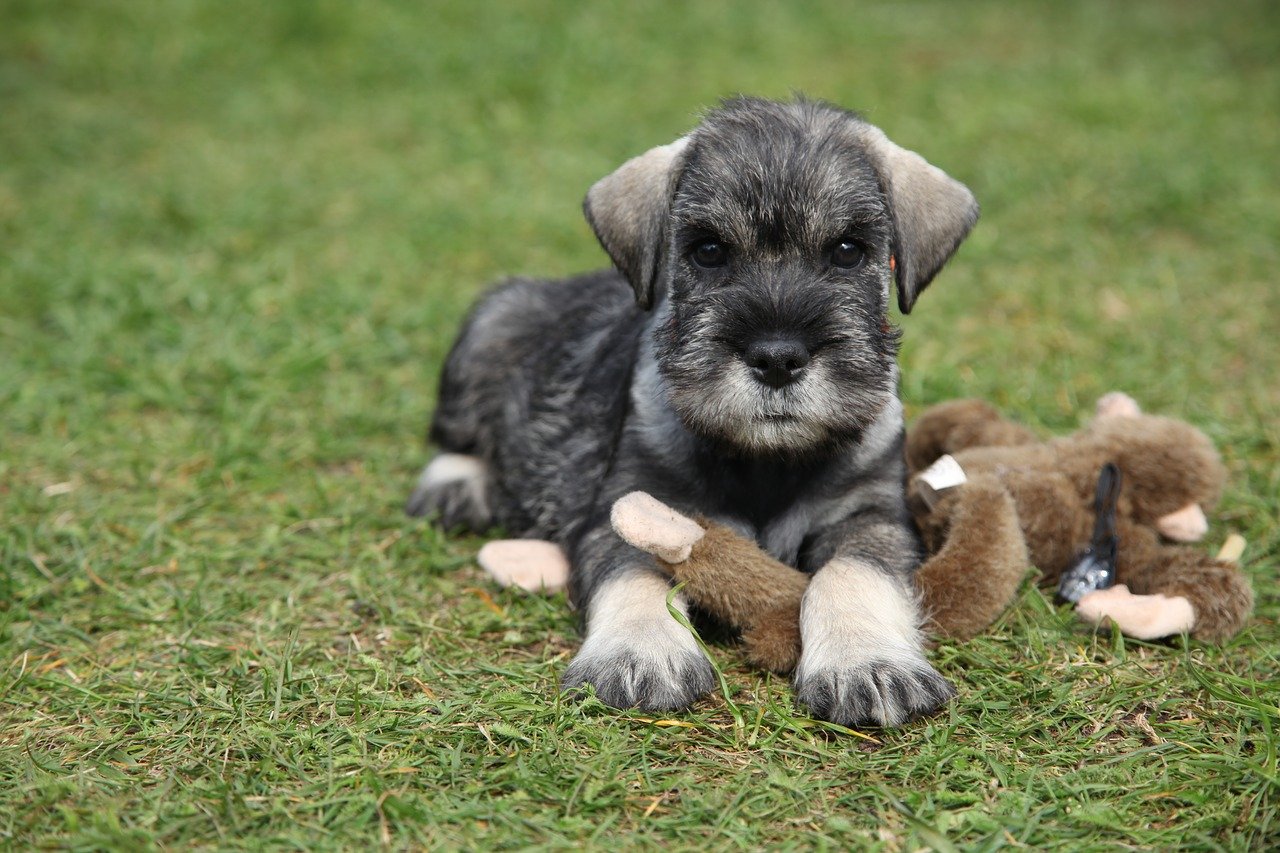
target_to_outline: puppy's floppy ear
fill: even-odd
[[[675,185],[682,168],[688,137],[683,137],[670,144],[654,148],[628,161],[612,173],[596,182],[589,190],[584,202],[584,211],[587,219],[603,247],[633,286],[638,304],[645,309],[652,307],[656,288],[663,274],[667,235],[665,226]]]
[[[867,124],[863,126],[863,139],[886,193],[894,220],[896,269],[899,308],[904,314],[909,313],[917,297],[956,250],[977,220],[979,213],[977,201],[967,187],[928,162],[918,154],[900,147],[891,141],[877,127]]]

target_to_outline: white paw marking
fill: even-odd
[[[828,656],[835,647],[852,645],[877,649],[922,648],[919,610],[913,595],[906,587],[878,567],[849,560],[836,560],[822,568],[812,579],[802,604],[802,632],[807,650]]]
[[[712,670],[691,632],[676,621],[667,609],[668,582],[649,570],[637,570],[608,581],[591,599],[585,643],[565,674],[565,685],[593,684],[601,700],[616,707],[684,708],[713,687]],[[687,615],[687,604],[681,595],[672,601],[676,609]]]
[[[845,725],[861,724],[896,725],[941,706],[954,692],[924,657],[918,605],[914,596],[903,584],[877,567],[850,560],[837,560],[823,567],[812,580],[801,605],[802,655],[795,674],[799,698],[820,716]]]
[[[419,479],[419,486],[423,488],[433,487],[448,482],[470,479],[483,479],[486,472],[485,463],[477,457],[463,454],[443,453],[433,458],[423,471]]]
[[[424,494],[442,485],[457,482],[464,482],[468,495],[476,507],[484,514],[489,514],[489,509],[485,486],[488,470],[484,461],[477,457],[463,454],[441,453],[431,460],[421,473],[414,494]]]

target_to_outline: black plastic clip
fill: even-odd
[[[1094,505],[1096,515],[1092,539],[1089,546],[1062,575],[1058,586],[1057,597],[1060,602],[1077,602],[1087,593],[1113,586],[1116,579],[1116,558],[1118,543],[1116,528],[1116,507],[1121,485],[1121,474],[1115,463],[1108,463],[1100,470]]]

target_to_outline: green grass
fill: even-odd
[[[1276,164],[1280,162],[1280,16],[1269,2],[1206,3],[616,4],[62,2],[0,0],[0,845],[17,848],[638,847],[1072,848],[1262,848],[1280,843],[1277,725],[1280,712],[1280,292]],[[578,212],[586,186],[626,157],[679,135],[702,107],[735,90],[777,96],[796,89],[852,106],[975,188],[985,217],[964,249],[905,321],[904,392],[910,410],[958,395],[982,396],[1047,433],[1075,428],[1098,395],[1115,387],[1206,429],[1224,451],[1232,479],[1206,548],[1239,530],[1259,599],[1254,623],[1227,647],[1136,643],[1086,630],[1031,587],[987,637],[935,653],[961,695],[939,718],[865,739],[824,729],[795,711],[788,685],[745,671],[732,647],[713,648],[729,689],[668,722],[557,698],[556,684],[577,640],[565,603],[495,591],[472,563],[480,540],[446,536],[398,511],[425,454],[420,444],[440,360],[468,303],[488,280],[514,272],[564,274],[605,263]]]

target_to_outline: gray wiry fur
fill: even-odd
[[[585,203],[588,219],[620,270],[557,281],[516,280],[493,292],[475,308],[446,363],[431,437],[447,454],[429,466],[409,510],[438,513],[446,525],[497,523],[514,535],[556,540],[572,557],[571,597],[587,613],[587,637],[563,679],[568,686],[591,684],[605,701],[618,706],[683,708],[713,687],[712,670],[692,639],[666,611],[666,586],[647,556],[619,540],[607,523],[612,501],[639,488],[683,512],[718,519],[755,538],[771,555],[817,575],[801,612],[804,649],[797,677],[798,696],[814,713],[840,723],[895,724],[939,707],[951,689],[923,658],[909,579],[920,557],[903,501],[902,414],[897,398],[897,334],[887,321],[892,256],[897,262],[899,303],[906,311],[976,220],[977,207],[967,190],[854,115],[822,103],[736,99],[711,112],[690,136],[635,159],[593,187]],[[798,345],[807,357],[780,387],[767,382],[747,352],[762,340]],[[700,265],[693,258],[708,240],[726,249],[725,264]],[[843,242],[861,247],[861,263],[834,265],[833,246]],[[459,465],[457,453],[477,457],[474,466]]]

